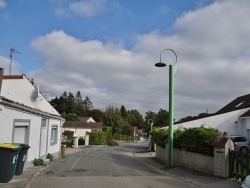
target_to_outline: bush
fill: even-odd
[[[33,162],[34,166],[45,166],[44,160],[42,159],[37,159],[35,158]]]
[[[150,135],[152,136],[153,142],[162,147],[165,148],[166,145],[165,140],[166,139],[167,139],[168,130],[158,128],[154,128],[151,132],[150,130]]]
[[[199,127],[190,128],[182,130],[180,129],[179,128],[176,132],[175,130],[174,139],[174,144],[173,142],[174,148],[176,148],[181,149],[186,151],[198,153],[206,155],[213,156],[213,146],[211,145],[213,141],[216,137],[220,136],[221,134],[217,129],[211,128],[205,128],[203,124]]]
[[[63,146],[61,146],[61,158],[66,158],[65,150]]]
[[[123,134],[115,133],[114,136],[114,140],[123,141],[129,142],[133,141],[134,138],[131,136],[130,136]]]
[[[218,129],[210,128],[205,128],[204,125],[199,126],[201,127],[187,128],[183,129],[179,128],[173,132],[173,147],[179,149],[191,152],[199,153],[204,155],[213,156],[213,146],[211,145],[213,141],[216,137],[220,136],[221,134]],[[160,146],[165,148],[165,142],[164,142],[167,137],[168,131],[157,128],[150,132],[150,133],[155,143]]]
[[[106,143],[106,132],[92,132],[90,133],[89,134],[89,144],[92,145],[105,145]]]
[[[49,153],[48,153],[46,157],[47,160],[48,158],[51,162],[53,159],[53,155]]]
[[[107,145],[110,146],[118,146],[119,145],[116,141],[112,140],[108,140],[110,141],[107,141]]]

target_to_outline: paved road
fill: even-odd
[[[34,182],[31,187],[38,188],[43,187],[50,188],[54,188],[58,187],[63,188],[75,188],[79,187],[90,188],[126,188],[130,187],[143,188],[150,188],[152,187],[163,188],[181,187],[192,188],[198,186],[180,180],[173,177],[166,176],[166,171],[159,169],[153,168],[138,160],[134,157],[133,153],[146,151],[148,147],[148,143],[144,142],[145,143],[123,143],[118,146],[113,147],[103,146],[87,148],[77,153],[69,155],[66,159],[56,161],[49,166]]]

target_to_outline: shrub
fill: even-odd
[[[213,148],[211,144],[216,137],[220,136],[221,133],[217,129],[204,127],[204,125],[199,126],[201,127],[188,128],[182,129],[180,128],[174,131],[173,136],[173,147],[179,149],[191,152],[199,153],[204,155],[213,156]],[[150,132],[150,133],[155,143],[160,146],[165,148],[165,142],[164,142],[167,137],[168,131],[157,128]]]
[[[133,141],[134,138],[131,136],[130,136],[123,134],[115,133],[114,136],[114,140],[123,141],[129,142]]]
[[[106,132],[92,132],[90,133],[89,134],[89,144],[92,145],[102,145],[106,144]]]
[[[46,157],[47,160],[48,158],[51,162],[53,159],[53,155],[49,153],[48,153]]]
[[[165,148],[166,143],[165,142],[166,137],[167,139],[168,130],[158,128],[154,128],[151,132],[150,130],[150,134],[152,137],[154,142],[158,145],[164,148]]]
[[[66,158],[65,150],[63,146],[61,146],[61,156],[62,158]]]
[[[211,128],[205,128],[203,124],[199,127],[189,128],[188,129],[180,130],[175,131],[174,138],[174,147],[180,149],[187,151],[192,152],[198,153],[206,155],[213,156],[213,146],[211,145],[213,141],[216,137],[220,136],[221,134],[217,129]]]
[[[42,159],[36,159],[36,157],[33,161],[34,166],[45,166],[44,160]]]

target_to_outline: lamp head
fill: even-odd
[[[161,62],[156,63],[155,66],[158,67],[165,67],[166,65],[166,64],[160,61]]]

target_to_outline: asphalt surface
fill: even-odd
[[[194,187],[225,188],[237,188],[241,187],[240,182],[222,179],[206,175],[206,174],[188,170],[181,168],[177,168],[167,169],[165,165],[155,158],[155,152],[151,152],[146,150],[141,149],[140,151],[133,151],[130,157],[132,156],[146,168],[159,175],[154,177],[152,174],[145,174],[145,177],[137,175],[133,177],[129,173],[127,176],[123,174],[117,174],[117,178],[111,180],[114,187],[119,185],[119,187],[130,187],[127,183],[128,181],[140,188],[140,184],[143,180],[150,187],[156,187],[153,185],[151,185],[153,181],[157,180],[163,185],[172,182],[172,184],[177,186],[165,186],[168,187],[185,187],[183,186],[185,183],[186,187]],[[41,166],[35,166],[25,169],[24,170],[22,175],[18,176],[14,176],[10,182],[6,183],[0,183],[0,188],[19,188],[23,187],[25,188],[36,187],[35,184],[36,180],[42,177],[42,176],[46,171],[49,172],[49,169],[56,163],[65,159],[58,159],[48,163],[45,167]],[[86,187],[92,184],[96,187],[112,187],[108,184],[110,179],[104,175],[101,178],[99,173],[95,176],[89,175],[89,178],[84,181],[83,187]],[[65,152],[68,157],[72,154],[76,154],[78,152],[83,152],[88,149],[85,147],[78,148],[66,148]],[[66,185],[69,181],[73,182],[77,185],[79,178],[75,177],[62,177],[61,181],[62,185]],[[87,146],[92,147],[97,149],[103,147],[97,146]],[[95,181],[97,176],[98,176],[99,181]],[[72,188],[77,186],[71,186]]]

